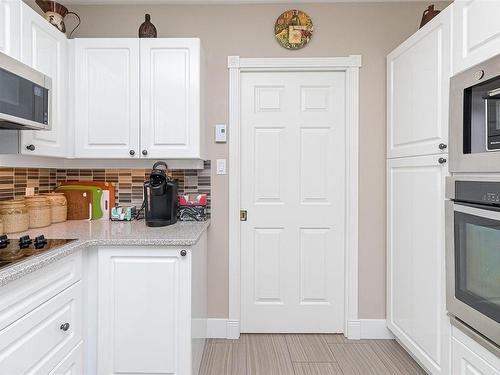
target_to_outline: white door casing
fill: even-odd
[[[344,275],[345,163],[345,72],[244,72],[241,76],[241,140],[241,168],[244,172],[241,177],[241,207],[248,211],[248,220],[241,225],[241,331],[249,333],[266,332],[270,333],[285,332],[343,332]]]
[[[345,132],[343,138],[346,149],[344,168],[345,174],[344,188],[345,194],[345,202],[342,208],[345,213],[345,237],[342,248],[345,267],[344,278],[343,325],[341,329],[348,337],[356,339],[360,337],[360,328],[357,309],[357,203],[358,195],[357,184],[358,162],[358,79],[361,56],[355,56],[332,58],[268,58],[252,58],[244,59],[232,55],[227,59],[230,75],[230,118],[229,122],[230,140],[230,262],[230,301],[228,327],[228,338],[239,337],[241,308],[245,304],[241,298],[241,282],[240,278],[242,253],[243,232],[240,227],[239,212],[242,207],[242,186],[245,172],[241,170],[243,160],[241,152],[241,140],[243,136],[241,117],[243,110],[240,106],[242,96],[242,76],[248,72],[291,72],[331,72],[333,78],[337,72],[345,77]],[[315,231],[309,232],[303,230],[303,243],[319,239],[316,246],[320,248],[326,232],[320,233],[319,228]],[[304,129],[302,138],[308,139],[304,145],[310,146],[309,140],[315,142],[320,131],[326,131],[317,125],[314,130]],[[272,137],[276,138],[276,129],[261,129],[261,140],[273,142]],[[259,233],[265,236],[269,235],[271,241],[279,237],[275,228]],[[311,90],[309,98],[322,98],[321,90]],[[300,187],[304,192],[306,186],[317,194],[318,190],[307,182]],[[322,138],[319,142],[329,143],[328,137]],[[263,93],[272,101],[272,94]],[[275,153],[276,151],[269,148],[269,152]],[[314,109],[312,102],[310,110]],[[248,221],[242,225],[249,225]],[[249,217],[253,214],[250,210]],[[315,167],[321,168],[321,164]]]

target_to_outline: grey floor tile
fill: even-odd
[[[425,375],[426,373],[404,349],[394,340],[374,340],[369,344],[389,370],[390,374],[399,375]]]
[[[294,373],[292,364],[284,335],[276,334],[252,334],[247,336],[247,363],[247,375],[293,375]]]
[[[206,344],[204,353],[200,370],[200,375],[246,375],[246,344],[230,344],[208,343]]]
[[[344,375],[386,375],[390,374],[389,370],[369,344],[353,343],[355,344],[328,344]]]
[[[321,335],[317,334],[292,334],[290,335],[286,335],[286,341],[292,362],[334,362],[335,360],[331,352],[328,347],[328,345]]]
[[[343,375],[342,371],[337,363],[299,363],[297,362],[292,364],[296,375]]]

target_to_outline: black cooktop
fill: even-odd
[[[11,265],[15,263],[23,261],[31,257],[64,245],[75,240],[76,239],[46,239],[42,234],[32,239],[28,236],[23,236],[18,239],[10,239],[5,235],[0,235],[0,269]]]

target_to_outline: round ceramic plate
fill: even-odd
[[[299,49],[305,46],[309,42],[313,32],[313,24],[309,16],[305,12],[298,10],[288,10],[280,15],[276,21],[275,26],[275,35],[278,42],[282,47],[293,50]]]

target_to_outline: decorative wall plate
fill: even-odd
[[[279,44],[283,47],[288,49],[295,50],[302,48],[309,42],[313,32],[313,24],[309,16],[304,12],[296,9],[286,11],[279,16],[275,24],[275,36]]]

